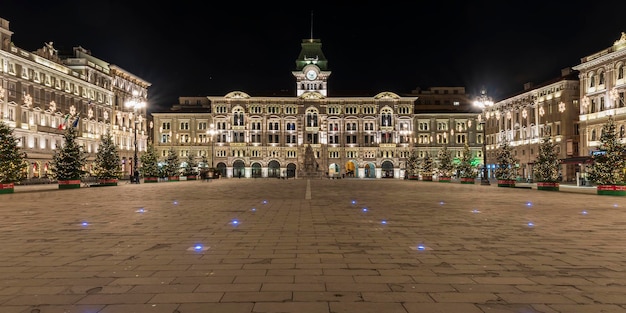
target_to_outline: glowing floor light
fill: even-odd
[[[263,202],[263,204],[267,204],[267,200],[263,200],[262,204]]]
[[[527,208],[528,207],[532,207],[532,201],[531,203],[530,201],[526,203]]]
[[[440,205],[444,205],[445,204],[444,201],[440,201],[439,203]]]
[[[84,221],[80,224],[84,227],[88,226],[88,222]]]
[[[422,251],[426,249],[426,248],[423,244],[419,244],[417,247],[417,250]]]
[[[585,210],[584,210],[580,213],[583,215],[587,215],[589,213]]]
[[[178,201],[176,200],[174,200],[173,203],[174,205],[178,205]]]
[[[387,224],[387,221],[386,220],[382,220],[381,223],[382,224]]]
[[[236,226],[240,223],[239,222],[237,219],[233,219],[231,223]]]
[[[474,209],[473,208],[472,213],[480,213],[480,211],[476,209]]]
[[[136,212],[140,213],[144,213],[145,211],[145,209],[143,208],[139,208]]]
[[[352,200],[351,203],[353,205],[355,205],[357,203],[356,200]]]
[[[369,210],[366,208],[362,208],[362,212],[366,212]]]
[[[529,227],[534,227],[534,223],[532,222],[528,222],[527,225]]]
[[[252,208],[251,211],[255,212],[256,210],[256,208]]]
[[[203,246],[199,244],[198,244],[194,246],[194,250],[197,251],[201,251],[203,248]]]

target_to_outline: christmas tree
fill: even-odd
[[[512,148],[509,144],[508,140],[504,140],[496,152],[496,166],[495,175],[498,180],[514,180],[517,175],[517,169],[516,165],[518,161],[513,155]]]
[[[427,153],[424,157],[421,162],[421,167],[422,177],[430,178],[430,180],[432,180],[433,170],[433,160],[431,156]]]
[[[0,183],[10,183],[19,181],[23,178],[24,160],[26,157],[26,153],[22,152],[17,145],[18,140],[13,135],[13,130],[7,125],[4,122],[0,121]]]
[[[559,169],[560,163],[556,149],[555,150],[556,144],[551,141],[549,137],[544,137],[539,147],[538,155],[537,159],[534,164],[533,171],[534,176],[536,181],[543,182],[557,182],[559,177]]]
[[[62,148],[56,150],[51,163],[51,171],[53,176],[58,180],[79,180],[84,173],[83,167],[86,162],[87,155],[82,146],[79,146],[76,140],[78,133],[77,128],[70,126],[65,129],[63,134],[64,140],[64,144]]]
[[[447,145],[444,145],[438,152],[438,171],[440,177],[451,177],[454,168],[452,156],[451,151],[448,150]]]
[[[184,175],[186,176],[190,176],[197,175],[196,169],[197,165],[197,161],[196,163],[195,158],[193,155],[189,154],[186,160],[186,163],[184,169]]]
[[[141,163],[140,171],[144,177],[158,177],[159,175],[158,157],[155,148],[150,142],[145,153],[141,155],[140,159]]]
[[[476,178],[478,173],[476,166],[472,164],[473,157],[470,149],[468,144],[466,143],[464,147],[463,153],[460,162],[457,166],[457,170],[459,171],[462,178]]]
[[[103,135],[102,135],[98,150],[96,154],[94,169],[95,176],[100,179],[106,179],[119,178],[121,175],[121,167],[119,154],[116,146],[110,133],[108,131]]]
[[[626,147],[620,143],[616,133],[616,127],[614,121],[613,116],[609,116],[608,120],[603,126],[600,141],[601,142],[597,152],[592,155],[593,163],[590,167],[588,174],[589,179],[599,185],[626,185],[626,173],[625,175],[626,161],[623,156],[626,152]]]
[[[170,148],[166,161],[166,164],[164,169],[165,173],[166,176],[171,177],[175,176],[179,176],[179,172],[180,162],[178,156],[172,148]]]
[[[410,154],[406,162],[406,167],[407,175],[410,176],[417,176],[419,173],[420,163],[420,159],[417,154],[417,153],[414,149]]]

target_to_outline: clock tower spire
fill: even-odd
[[[296,79],[296,95],[299,97],[306,93],[314,92],[326,97],[328,96],[327,81],[331,73],[327,67],[327,61],[321,49],[321,39],[313,39],[313,11],[311,11],[311,39],[302,39],[301,47],[301,51],[296,62],[296,69],[292,73]]]

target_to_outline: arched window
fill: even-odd
[[[623,124],[620,128],[620,138],[624,138],[626,130],[624,125]]]
[[[306,126],[309,127],[318,127],[318,112],[317,110],[313,108],[310,108],[306,110]]]
[[[617,70],[617,77],[618,81],[619,79],[623,79],[624,77],[624,66],[623,64],[619,64]]]
[[[244,113],[242,108],[238,107],[233,110],[233,126],[244,126]]]
[[[592,130],[591,135],[591,141],[596,141],[596,130]]]
[[[392,120],[392,116],[393,112],[390,108],[385,108],[381,110],[380,117],[380,122],[382,126],[387,127],[393,126]]]

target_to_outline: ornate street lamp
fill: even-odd
[[[474,105],[480,108],[482,112],[478,117],[478,123],[482,126],[483,136],[483,174],[481,178],[481,185],[490,185],[488,177],[487,163],[486,134],[486,122],[487,118],[486,109],[494,104],[490,97],[487,96],[485,90],[482,90],[480,96],[474,101]],[[484,120],[481,116],[485,115]]]
[[[131,165],[131,170],[133,179],[130,181],[139,184],[138,158],[138,152],[137,129],[140,124],[142,119],[141,115],[137,114],[140,109],[145,108],[146,104],[140,97],[138,97],[136,92],[133,92],[133,98],[132,98],[124,104],[128,108],[132,108],[135,114],[133,119],[134,125],[134,152],[133,165]]]
[[[210,150],[211,156],[211,169],[215,170],[214,169],[214,138],[213,138],[217,133],[217,132],[214,127],[214,124],[210,124],[210,129],[205,132],[210,136],[211,146],[211,152]]]

